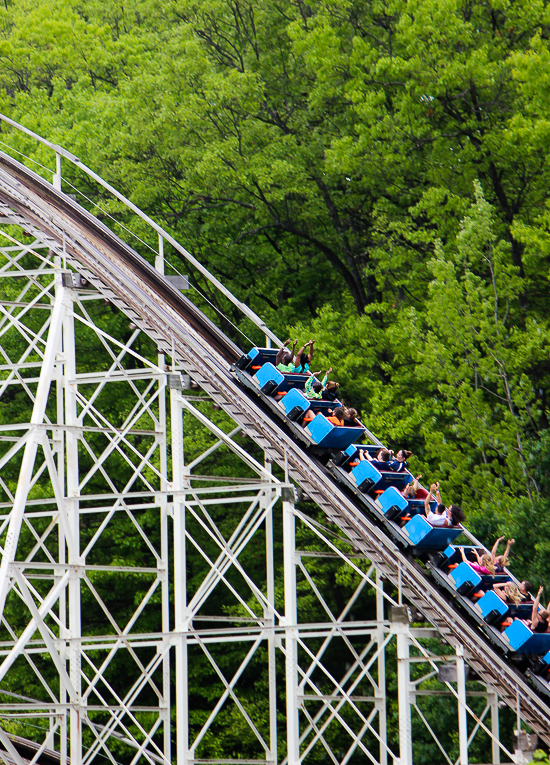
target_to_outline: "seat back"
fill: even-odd
[[[351,470],[351,475],[356,484],[358,489],[363,492],[366,492],[376,487],[381,480],[381,474],[371,463],[366,460],[362,460]]]
[[[509,612],[509,607],[493,590],[489,590],[475,605],[475,607],[480,613],[486,623],[493,624],[500,620],[501,622]]]
[[[463,595],[469,595],[480,585],[482,580],[479,574],[472,569],[466,562],[462,562],[455,569],[451,571],[449,575],[455,584],[458,592]]]
[[[357,439],[358,432],[359,428],[347,428],[343,426],[334,426],[323,414],[319,413],[306,427],[313,440],[318,446],[325,448],[340,449],[344,449]]]
[[[453,564],[458,564],[462,562],[462,557],[459,547],[455,547],[454,545],[449,545],[446,549],[441,552],[438,564],[438,568],[445,568]],[[474,552],[476,549],[480,555],[485,552],[484,548],[469,545],[460,546],[464,549],[466,558],[472,562],[478,562]]]
[[[295,389],[304,390],[305,384],[308,378],[308,375],[304,374],[284,373],[282,382],[279,389],[280,392],[286,392]]]
[[[390,520],[395,520],[399,517],[404,515],[408,508],[408,502],[394,486],[392,486],[385,489],[385,491],[379,496],[378,501],[385,516]]]
[[[282,399],[282,405],[289,419],[295,421],[300,419],[310,406],[310,402],[306,399],[301,390],[294,388],[287,393]]]
[[[390,486],[394,486],[400,490],[404,489],[407,484],[411,482],[412,478],[411,473],[397,473],[392,471],[380,470],[383,481],[383,487],[386,488]]]
[[[533,633],[523,619],[515,619],[512,623],[503,633],[503,639],[509,644],[510,650],[523,654],[539,654],[546,653],[550,648],[550,633]]]
[[[281,372],[271,363],[266,363],[254,374],[252,379],[258,386],[263,393],[269,396],[273,395],[278,389],[284,378]]]
[[[278,349],[253,347],[247,354],[242,356],[235,364],[236,367],[244,371],[248,371],[253,374],[264,364],[270,362],[274,364],[275,362],[278,351]]]

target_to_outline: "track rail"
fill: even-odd
[[[550,744],[550,708],[509,661],[502,657],[488,640],[455,606],[454,602],[439,591],[422,566],[399,549],[382,529],[365,517],[327,469],[311,458],[271,411],[240,386],[229,371],[229,366],[240,354],[239,349],[188,300],[170,286],[164,278],[99,221],[34,173],[0,152],[0,202],[13,212],[18,223],[30,233],[37,229],[51,241],[53,246],[64,251],[68,262],[123,311],[169,355],[175,354],[187,371],[271,458],[291,475],[358,548],[363,551],[389,581],[402,587],[404,597],[417,607],[449,642],[465,648],[467,660],[485,682],[490,683],[511,708],[520,707],[522,717],[546,742]]]

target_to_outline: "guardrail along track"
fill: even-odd
[[[423,568],[399,549],[383,530],[365,517],[326,469],[309,456],[291,437],[282,421],[239,385],[229,371],[229,365],[239,357],[241,351],[186,298],[178,292],[153,268],[98,220],[34,173],[0,152],[0,201],[17,215],[20,225],[29,230],[34,226],[65,249],[68,262],[123,311],[169,355],[174,353],[193,378],[244,430],[283,469],[287,464],[290,474],[348,537],[378,568],[384,577],[396,585],[400,581],[404,597],[417,607],[451,644],[464,646],[468,662],[485,682],[490,683],[512,709],[520,704],[522,717],[546,742],[550,744],[550,708],[509,661],[500,656],[489,641],[436,587]]]

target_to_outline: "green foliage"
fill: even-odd
[[[320,361],[334,364],[349,402],[362,402],[364,420],[376,432],[398,446],[406,446],[415,452],[413,469],[442,481],[446,500],[465,504],[471,524],[486,537],[496,532],[497,521],[517,496],[534,497],[540,490],[540,480],[534,474],[530,450],[535,434],[546,433],[546,413],[537,394],[548,386],[547,364],[550,333],[546,316],[524,316],[521,306],[522,280],[511,260],[510,244],[498,236],[494,213],[476,182],[475,199],[453,243],[435,242],[433,257],[426,264],[430,275],[425,306],[398,310],[391,304],[380,305],[376,310],[392,317],[386,328],[380,326],[373,309],[356,318],[326,307],[315,322],[294,329],[319,337]]]
[[[417,3],[313,2],[308,4],[237,1],[136,0],[118,7],[101,0],[46,0],[17,0],[2,12],[0,57],[5,109],[52,139],[62,141],[171,228],[189,248],[251,304],[278,325],[317,313],[325,302],[358,311],[390,299],[402,307],[426,301],[427,257],[435,236],[453,239],[458,219],[472,199],[472,181],[479,177],[494,208],[500,235],[510,243],[511,261],[524,281],[520,293],[524,305],[543,296],[536,277],[548,256],[528,246],[544,220],[549,132],[545,107],[548,12],[546,3],[470,3],[445,0]],[[19,147],[33,152],[26,140]]]
[[[470,526],[486,541],[501,531],[515,537],[514,560],[523,575],[550,584],[548,454],[549,333],[547,304],[550,270],[549,174],[550,6],[546,1],[394,0],[281,0],[131,0],[120,5],[104,0],[11,0],[0,11],[0,110],[72,151],[166,227],[218,277],[281,334],[290,326],[303,337],[317,337],[316,360],[334,367],[347,402],[356,406],[371,429],[393,445],[413,448],[412,469],[442,481],[445,500],[464,503]],[[64,163],[65,191],[73,184],[91,200],[81,200],[126,238],[125,224],[145,241],[134,246],[151,259],[149,232],[85,177]],[[246,321],[169,247],[166,256],[180,271],[190,271],[193,298],[242,344],[248,344],[219,312],[255,341],[260,340]],[[144,551],[132,545],[123,519],[98,549],[98,561],[142,562]],[[2,125],[2,138],[43,174],[52,169],[52,153]],[[334,608],[352,583],[338,567],[307,563],[311,578],[330,592]],[[212,692],[212,667],[199,659],[194,666],[195,726],[205,719]],[[8,390],[1,401],[0,422],[24,420],[26,399]],[[236,752],[251,746],[236,716],[228,710],[223,722]],[[97,309],[112,334],[128,338],[128,327],[108,305]],[[116,585],[122,619],[138,595],[129,577]],[[128,411],[127,399],[122,395],[98,402],[120,423]],[[248,677],[249,700],[261,721],[262,679]],[[211,442],[189,422],[189,457]],[[222,475],[235,461],[219,452],[205,468]],[[156,519],[145,510],[137,523],[157,543]],[[112,470],[123,487],[132,471],[113,455]],[[237,506],[223,520],[229,534],[244,508]],[[220,598],[213,606],[241,617],[240,607]],[[215,733],[204,745],[213,756],[222,749]],[[316,617],[315,604],[303,588],[302,607]],[[230,650],[223,659],[228,673],[239,661]],[[199,583],[202,571],[198,558],[188,575]],[[259,575],[259,551],[246,560]],[[15,473],[2,475],[13,491]],[[89,337],[88,353],[101,354]],[[427,743],[426,758],[440,756]],[[159,619],[158,609],[152,609],[150,627]],[[101,448],[104,437],[98,434],[92,448]],[[145,342],[139,353],[155,353]],[[88,490],[100,490],[95,476]]]

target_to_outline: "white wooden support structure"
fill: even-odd
[[[136,350],[141,332],[131,327],[125,337],[113,337],[101,325],[102,294],[65,286],[63,257],[46,242],[18,242],[10,235],[1,251],[0,284],[6,284],[14,270],[25,283],[16,296],[4,288],[0,332],[4,336],[1,393],[18,389],[28,398],[29,422],[0,425],[1,466],[19,465],[15,491],[3,480],[0,524],[6,534],[0,576],[7,639],[0,647],[0,680],[23,659],[38,672],[33,655],[52,649],[52,668],[37,675],[51,701],[39,713],[49,720],[50,744],[59,750],[61,761],[87,765],[98,757],[113,757],[109,742],[127,745],[135,762],[209,762],[203,748],[227,704],[235,704],[257,739],[257,761],[297,765],[329,752],[332,760],[345,765],[360,757],[378,765],[414,763],[413,719],[420,706],[418,685],[410,681],[411,645],[422,645],[422,636],[407,622],[391,622],[387,616],[402,599],[388,590],[372,565],[346,545],[344,537],[296,507],[292,487],[238,443],[239,427],[224,431],[211,415],[204,393],[191,394],[176,384],[181,371],[151,347],[146,356]],[[149,558],[146,565],[131,567],[93,563],[95,550],[123,513],[130,520],[137,542]],[[220,697],[199,730],[191,717],[189,670],[197,651],[207,658],[220,682]],[[238,685],[262,645],[266,650],[266,730],[260,731],[237,694]],[[123,626],[95,583],[100,572],[115,583],[130,573],[142,582],[143,596]],[[357,581],[340,613],[332,612],[328,594],[309,563],[330,560],[350,569]],[[250,473],[246,480],[224,479],[215,488],[197,474],[220,449],[237,457]],[[388,743],[386,653],[396,644],[399,710],[398,753]],[[468,763],[468,712],[463,655],[456,654],[459,763]],[[228,616],[202,617],[212,595],[222,587],[239,603],[248,629],[236,631]],[[265,551],[264,582],[252,580],[238,558],[260,533]],[[244,498],[242,520],[226,539],[209,508],[235,502]],[[184,422],[188,417],[213,438],[202,454],[186,458]],[[243,658],[232,677],[225,677],[216,652],[229,642],[242,644]],[[133,391],[134,403],[116,423],[107,392],[123,384]],[[161,604],[157,631],[143,636],[133,632],[156,592]],[[122,689],[109,674],[123,653],[135,664],[136,676]],[[106,620],[99,643],[88,631],[86,610],[92,596]],[[28,627],[21,635],[8,623],[15,599],[28,608]],[[157,546],[142,531],[137,513],[154,510],[158,524]],[[191,560],[208,561],[202,583],[191,593],[186,575]],[[324,616],[311,624],[298,605],[306,587]],[[493,762],[498,762],[498,698],[490,694]],[[348,670],[336,675],[329,662],[336,647],[349,653]],[[156,712],[143,711],[138,699],[147,687],[156,694]],[[200,528],[218,551],[214,557],[193,537],[189,527]],[[129,469],[129,479],[121,485],[110,461],[114,455]],[[297,530],[317,541],[317,550],[297,548]],[[230,579],[236,569],[247,586],[250,597],[243,598]],[[17,358],[10,356],[15,334],[27,344]],[[370,618],[360,620],[361,602],[373,597]],[[282,560],[278,560],[273,536],[282,533]],[[102,353],[82,354],[91,337]],[[283,705],[286,727],[277,724],[277,708]],[[156,650],[147,662],[139,657],[146,646]],[[284,589],[284,602],[277,604],[278,577]],[[23,708],[22,714],[37,713],[36,701]],[[162,248],[155,264],[163,270]],[[94,533],[83,531],[95,519]],[[99,435],[103,448],[93,450]]]
[[[8,208],[2,207],[0,229],[0,424],[0,746],[19,764],[19,757],[2,726],[3,720],[29,724],[28,737],[58,752],[61,765],[88,765],[96,760],[116,762],[122,750],[127,763],[224,765],[264,763],[299,765],[328,758],[333,764],[414,765],[417,745],[432,740],[442,761],[466,765],[473,738],[483,737],[494,764],[516,756],[500,742],[498,696],[493,689],[466,682],[468,655],[445,646],[434,652],[435,630],[411,619],[401,591],[385,583],[376,567],[311,505],[297,504],[289,477],[241,439],[241,424],[221,419],[206,392],[185,390],[179,374],[187,372],[117,309],[110,293],[89,289],[72,278],[64,249]],[[219,753],[211,743],[226,720],[238,720],[246,739],[247,756],[235,758],[233,750]],[[458,741],[452,741],[423,704],[439,695],[455,703]],[[208,703],[196,715],[193,671],[200,661],[209,667],[212,687]],[[166,272],[165,244],[186,252],[154,224],[156,270]],[[211,282],[261,330],[268,348],[277,337],[212,277]],[[263,687],[261,716],[241,692],[257,671]],[[117,591],[131,580],[136,594],[131,608],[119,614]],[[397,677],[398,725],[386,713],[394,697],[387,681],[388,674]],[[252,576],[243,560],[254,545],[263,563]],[[33,698],[10,684],[17,671],[35,690]],[[438,668],[453,662],[456,678],[437,685]],[[63,189],[61,153],[55,150],[54,188]],[[235,475],[216,475],[214,458],[221,454]],[[136,557],[131,566],[111,540],[115,539]],[[228,528],[227,515],[236,507],[235,524]],[[212,276],[189,256],[203,276]]]

